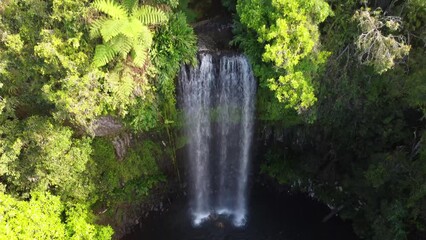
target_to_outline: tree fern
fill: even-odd
[[[140,33],[142,28],[146,28],[146,26],[136,19],[131,19],[131,20],[127,22],[128,23],[122,25],[121,29],[121,33],[129,38],[133,39],[138,37]]]
[[[120,78],[120,82],[119,86],[116,90],[115,95],[120,99],[124,99],[120,102],[125,102],[126,99],[129,99],[130,96],[132,96],[135,82],[133,80],[130,76],[124,76]]]
[[[153,36],[151,32],[148,27],[145,26],[140,29],[140,33],[138,35],[138,40],[140,45],[144,45],[150,47],[152,43],[152,40]]]
[[[147,54],[148,48],[144,47],[144,45],[138,44],[133,50],[133,61],[136,66],[142,67],[144,64],[147,57]]]
[[[93,4],[96,9],[106,14],[112,18],[115,19],[125,19],[128,15],[126,9],[122,6],[112,0],[96,0]]]
[[[127,24],[129,23],[125,20],[117,20],[111,19],[104,22],[102,27],[100,30],[101,35],[104,41],[104,42],[108,42],[110,40],[114,37],[118,36],[121,32],[122,34],[122,26]]]
[[[110,45],[114,52],[120,55],[124,58],[126,58],[129,53],[131,52],[133,45],[126,36],[120,35],[110,41]]]
[[[133,61],[136,66],[143,66],[147,56],[147,53],[152,43],[152,35],[148,28],[144,27],[145,28],[142,28],[139,36],[135,43],[134,53],[134,57]]]
[[[113,60],[117,53],[112,47],[107,44],[96,45],[95,53],[94,57],[93,62],[95,66],[102,66]]]
[[[105,17],[101,17],[92,22],[92,23],[90,27],[90,37],[93,38],[101,37],[101,35],[100,30],[104,24],[108,19]]]
[[[165,13],[159,9],[149,6],[142,6],[133,13],[133,16],[141,21],[144,25],[157,24],[163,23],[167,21],[167,17]]]
[[[93,5],[99,11],[104,13],[110,17],[103,16],[93,22],[91,26],[90,35],[95,38],[100,36],[104,42],[96,48],[93,62],[96,67],[100,67],[105,65],[112,60],[118,55],[125,57],[132,52],[133,61],[134,65],[138,67],[144,66],[152,41],[153,35],[147,25],[163,23],[167,21],[167,15],[162,11],[150,6],[137,7],[138,0],[123,0],[122,6],[111,0],[96,0]]]
[[[137,0],[123,0],[123,5],[129,13],[133,12],[133,10],[137,7],[137,3],[140,1]]]

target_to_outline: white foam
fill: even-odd
[[[233,225],[236,227],[244,227],[247,221],[246,219],[246,215],[244,214],[235,214],[234,217],[233,221]]]
[[[224,215],[229,216],[233,214],[233,211],[227,208],[219,208],[221,209],[217,209],[216,212],[216,213],[220,215]]]
[[[194,213],[193,216],[193,224],[194,226],[198,226],[202,223],[208,219],[209,219],[210,213],[208,212],[204,212],[202,213]]]

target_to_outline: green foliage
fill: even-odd
[[[236,10],[236,2],[238,1],[234,0],[222,0],[222,5],[228,9],[228,11],[233,12],[237,11]]]
[[[267,88],[258,88],[256,96],[257,97],[256,102],[256,109],[258,116],[259,120],[265,123],[271,123],[269,124],[278,123],[280,124],[280,127],[283,123],[285,125],[281,127],[288,127],[302,123],[303,118],[293,109],[286,108],[283,104],[279,102],[274,93]]]
[[[167,21],[167,17],[164,12],[156,8],[146,5],[138,7],[135,3],[123,6],[111,0],[96,0],[93,5],[97,10],[107,15],[109,17],[101,17],[95,20],[91,25],[90,33],[92,38],[102,37],[103,43],[96,46],[93,62],[96,67],[101,67],[112,61],[116,55],[121,55],[125,60],[131,52],[133,63],[136,67],[142,68],[146,63],[149,49],[151,47],[153,35],[148,26],[163,23]]]
[[[311,110],[315,120],[311,125],[299,122],[287,128],[285,119],[293,117],[294,113],[282,111],[283,118],[262,117],[268,126],[273,126],[275,131],[284,131],[282,139],[271,143],[270,150],[264,157],[265,161],[262,170],[275,178],[280,182],[306,192],[312,193],[323,202],[335,207],[343,206],[338,216],[350,219],[357,234],[364,239],[414,239],[418,236],[424,236],[426,223],[426,197],[424,185],[426,177],[424,155],[425,124],[424,119],[425,113],[424,48],[424,28],[419,25],[426,19],[420,15],[425,11],[417,1],[398,2],[390,5],[386,11],[386,16],[381,13],[362,12],[358,1],[329,1],[335,16],[326,20],[321,27],[321,42],[323,47],[332,53],[328,59],[326,70],[315,78],[316,106]],[[389,46],[376,41],[370,47],[371,58],[366,58],[367,52],[362,53],[367,47],[355,44],[369,33],[380,34],[380,39],[393,38]],[[261,114],[279,113],[281,109],[267,104],[269,96],[262,91],[258,96]],[[252,49],[258,59],[262,58],[262,53],[252,41]],[[409,37],[410,46],[399,38],[399,34]],[[404,64],[396,64],[400,57],[404,58]],[[365,28],[360,34],[358,28]],[[404,57],[407,53],[411,47],[408,57]]]
[[[362,9],[355,12],[354,18],[359,22],[359,26],[362,32],[362,34],[357,39],[356,44],[359,52],[358,54],[358,58],[361,63],[374,66],[374,67],[378,73],[382,73],[392,68],[395,64],[396,60],[400,59],[407,55],[410,50],[410,46],[406,44],[405,38],[401,35],[397,36],[390,34],[386,36],[383,34],[385,26],[389,31],[394,32],[400,29],[402,23],[400,17],[392,16],[382,16],[381,10],[371,11],[368,9]]]
[[[86,223],[94,221],[90,219],[94,218],[88,213],[88,209],[82,205],[74,204],[75,205],[70,205],[66,207],[65,215],[66,217],[66,227],[67,234],[69,239],[77,240],[90,239],[100,239],[98,240],[107,239],[111,239],[113,234],[113,230],[110,226],[105,227],[93,224]]]
[[[19,1],[8,1],[6,5],[0,21],[0,31],[4,35],[13,34],[14,44],[0,44],[1,51],[0,58],[4,66],[1,75],[2,81],[6,87],[0,90],[0,96],[6,97],[14,115],[23,118],[36,114],[40,115],[53,114],[59,121],[69,121],[82,126],[90,126],[88,122],[101,113],[103,109],[102,99],[99,95],[99,80],[102,76],[101,72],[88,68],[94,48],[88,40],[84,17],[88,14],[88,2],[84,0],[79,1]],[[24,43],[23,47],[19,48],[19,40]],[[50,12],[47,3],[52,8]],[[57,109],[53,109],[56,104]]]
[[[284,153],[284,151],[279,151],[278,149],[270,148],[264,156],[264,163],[261,167],[261,172],[266,173],[272,177],[277,178],[278,183],[292,186],[300,179],[305,178],[299,173],[301,172],[296,171],[297,167],[297,162],[294,161],[288,153],[288,152]],[[284,171],[286,174],[282,174]]]
[[[92,155],[94,160],[93,167],[94,175],[98,177],[96,181],[98,184],[98,189],[101,201],[107,203],[107,205],[112,206],[123,201],[140,201],[140,199],[148,194],[150,189],[157,185],[160,181],[164,181],[164,177],[160,172],[157,165],[156,160],[161,155],[161,151],[156,144],[151,141],[147,140],[136,146],[134,146],[122,161],[116,160],[115,153],[112,143],[106,139],[96,138],[93,142],[93,147],[94,151]]]
[[[113,233],[111,228],[97,225],[89,223],[91,216],[86,208],[81,205],[68,206],[62,203],[59,198],[46,193],[36,192],[32,192],[30,201],[21,201],[14,198],[9,195],[0,192],[0,239],[35,239],[39,240],[50,239],[110,239]]]
[[[154,130],[166,136],[169,142],[174,142],[171,127],[176,114],[175,104],[174,79],[181,63],[194,59],[196,50],[195,36],[182,15],[170,15],[175,21],[155,27],[161,23],[165,23],[168,18],[164,12],[147,5],[139,6],[138,1],[124,0],[121,5],[110,1],[99,1],[94,4],[102,12],[100,17],[88,0],[48,0],[8,0],[0,3],[0,239],[111,239],[113,229],[93,224],[95,219],[90,213],[90,208],[107,206],[113,209],[122,203],[140,204],[158,183],[165,180],[156,163],[157,159],[174,153],[173,144],[164,149],[148,140],[136,145],[121,162],[116,159],[114,150],[109,142],[98,143],[98,138],[92,144],[92,124],[100,115],[109,114],[132,123],[134,131],[145,131]],[[114,61],[102,70],[92,64],[92,58],[100,51]],[[89,35],[102,37],[104,44],[96,49],[96,43]],[[177,0],[155,2],[176,7]],[[164,35],[164,39],[154,34],[154,30]],[[161,10],[171,10],[166,6],[162,5]],[[167,132],[160,123],[166,123]],[[162,43],[151,42],[155,38]]]
[[[426,4],[424,1],[420,0],[409,0],[405,6],[404,10],[402,14],[404,16],[404,20],[407,24],[406,25],[409,30],[409,31],[418,32],[418,39],[416,40],[420,40],[420,41],[426,37],[426,29],[425,25],[426,21]]]
[[[179,0],[179,5],[177,9],[178,12],[182,12],[186,17],[189,23],[193,23],[214,16],[209,16],[210,11],[214,6],[215,8],[213,1],[211,0]],[[215,14],[219,14],[217,13],[212,13]]]
[[[154,40],[155,44],[152,53],[153,59],[153,63],[157,71],[156,73],[156,77],[158,84],[159,97],[163,114],[165,115],[161,117],[163,122],[170,121],[176,121],[176,111],[175,107],[176,103],[175,90],[175,79],[179,71],[182,64],[195,64],[197,48],[196,37],[191,27],[189,26],[183,13],[177,13],[170,16],[169,24],[168,24],[159,28]]]
[[[323,1],[314,1],[274,0],[269,1],[259,0],[251,0],[249,1],[238,1],[236,10],[240,21],[244,26],[237,35],[235,42],[239,44],[250,57],[254,65],[255,74],[265,83],[261,85],[266,86],[274,92],[279,101],[284,103],[287,108],[293,108],[300,113],[305,111],[316,102],[312,79],[318,71],[318,66],[324,63],[328,54],[319,50],[319,36],[318,25],[326,19],[332,12],[327,3]]]
[[[0,160],[1,169],[0,174],[7,186],[9,191],[20,192],[24,196],[28,196],[29,192],[34,190],[41,191],[50,191],[59,194],[65,199],[83,201],[87,199],[94,186],[87,182],[87,178],[84,173],[86,168],[86,164],[90,161],[90,139],[86,138],[76,139],[72,137],[73,131],[69,128],[52,123],[50,119],[39,117],[30,117],[24,123],[10,122],[5,123],[2,133],[4,137],[0,141],[0,151],[2,154]]]
[[[425,94],[426,88],[426,84],[424,80],[424,77],[426,73],[426,68],[424,68],[424,64],[426,64],[426,61],[424,60],[424,56],[426,53],[425,49],[416,49],[416,51],[411,51],[410,56],[409,63],[412,69],[412,73],[407,78],[406,83],[406,87],[410,90],[410,94],[407,96],[407,100],[410,106],[414,108],[419,108],[423,113],[423,119],[426,119],[426,98]]]
[[[131,108],[129,115],[126,119],[129,121],[129,125],[131,129],[137,132],[144,131],[148,131],[153,129],[159,126],[159,114],[158,107],[154,101],[148,101],[138,100],[136,104]]]
[[[93,121],[101,115],[106,114],[116,115],[123,117],[128,113],[131,106],[137,103],[137,97],[142,101],[152,99],[154,88],[145,76],[150,74],[152,67],[137,69],[128,64],[126,59],[117,62],[106,73],[95,68],[91,65],[96,43],[90,40],[88,35],[90,30],[86,22],[93,22],[93,16],[94,12],[86,0],[77,1],[24,1],[20,4],[14,1],[8,1],[6,5],[0,21],[0,41],[1,77],[4,87],[0,89],[0,95],[7,100],[8,113],[18,117],[23,118],[33,115],[53,115],[56,121],[70,123],[79,127],[90,133]],[[134,3],[133,15],[128,15],[126,8],[120,7],[122,16],[125,11],[125,19],[114,19],[103,16],[94,22],[98,23],[97,27],[92,27],[92,34],[98,34],[107,38],[113,47],[124,51],[123,56],[127,56],[129,52],[134,52],[132,39],[136,41],[136,37],[143,33],[128,28],[131,24],[156,23],[167,20],[165,13],[152,7],[146,6],[137,7]],[[109,1],[100,7],[109,14],[114,14],[114,2]],[[143,43],[149,43],[152,39],[152,32],[144,25],[141,31],[145,32],[149,39]],[[119,24],[118,31],[113,24],[124,20],[128,21],[128,25]],[[148,52],[144,52],[138,56],[147,55]],[[108,26],[101,28],[103,22]],[[53,8],[51,12],[47,4]],[[120,16],[119,10],[115,15]],[[130,1],[125,1],[131,5]]]
[[[172,8],[177,8],[179,6],[180,2],[180,0],[155,0],[154,2],[158,4],[164,4],[171,7]]]

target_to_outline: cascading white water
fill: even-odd
[[[223,214],[231,216],[235,226],[244,225],[246,216],[248,171],[249,171],[250,150],[253,132],[254,99],[256,88],[256,83],[247,59],[241,55],[214,55],[207,53],[200,53],[200,65],[194,68],[183,67],[179,78],[180,92],[180,103],[185,113],[186,125],[186,131],[188,138],[188,161],[190,173],[189,181],[191,193],[191,208],[194,224],[198,225],[212,214]]]
[[[211,207],[209,194],[210,188],[209,155],[210,149],[211,126],[209,113],[211,102],[210,90],[214,79],[212,57],[210,56],[205,56],[201,59],[199,68],[195,69],[191,68],[188,75],[185,71],[181,71],[181,83],[184,110],[186,115],[187,133],[190,139],[189,148],[190,167],[191,179],[190,179],[193,195],[193,201],[194,205],[192,210],[195,216],[194,223],[199,224],[205,218],[209,216]]]

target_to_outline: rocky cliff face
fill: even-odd
[[[199,51],[214,51],[233,50],[229,43],[233,37],[232,28],[233,26],[231,17],[226,16],[216,16],[216,17],[193,24],[193,27],[197,35],[198,39],[198,45]]]
[[[118,120],[111,116],[103,116],[94,121],[93,126],[93,131],[95,136],[111,136],[116,135],[123,131],[123,127],[122,123],[118,121]]]
[[[93,132],[95,136],[100,137],[107,137],[112,138],[112,142],[115,149],[116,155],[118,160],[123,160],[126,154],[128,149],[131,145],[133,137],[131,133],[125,132],[123,125],[120,121],[111,116],[102,116],[95,121],[93,125]]]

